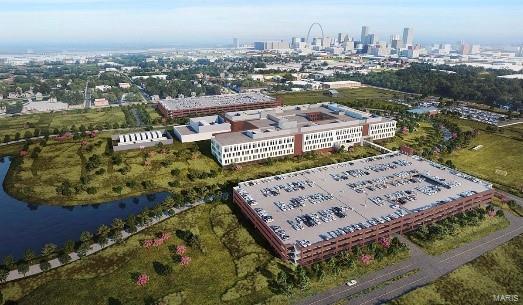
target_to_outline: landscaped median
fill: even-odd
[[[496,212],[490,205],[487,209],[479,208],[452,216],[427,226],[423,226],[407,235],[409,239],[426,250],[430,255],[438,255],[458,247],[462,245],[481,238],[495,231],[508,227],[510,222],[504,216],[503,211],[499,210]]]

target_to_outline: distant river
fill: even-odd
[[[38,255],[45,243],[53,243],[61,247],[68,240],[78,240],[82,231],[89,231],[94,233],[99,226],[103,224],[110,225],[114,218],[125,218],[132,214],[137,214],[146,207],[152,207],[161,202],[168,196],[167,192],[158,193],[95,204],[66,207],[42,204],[30,204],[16,199],[7,194],[2,186],[0,190],[0,263],[6,255],[11,255],[17,258],[21,258],[26,249],[30,248]],[[0,157],[0,181],[2,185],[11,163],[10,159]]]

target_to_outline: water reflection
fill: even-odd
[[[0,258],[10,255],[21,257],[26,249],[30,248],[38,254],[45,243],[53,243],[61,246],[68,240],[77,240],[83,231],[95,232],[98,227],[102,224],[110,225],[114,218],[124,219],[133,214],[137,214],[145,208],[152,207],[166,198],[168,193],[159,193],[117,200],[99,204],[75,206],[58,206],[27,203],[11,197],[1,188],[0,193]],[[4,180],[11,162],[10,158],[0,158],[0,183]]]

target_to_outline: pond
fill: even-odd
[[[94,233],[100,225],[105,224],[110,225],[114,218],[126,219],[129,215],[138,213],[146,207],[152,207],[166,199],[169,193],[163,192],[101,203],[67,207],[42,204],[30,204],[14,198],[7,194],[2,186],[0,193],[0,259],[8,255],[21,258],[26,249],[32,249],[36,254],[40,254],[43,245],[47,243],[53,243],[61,247],[68,240],[78,240],[81,232],[86,231]],[[2,185],[11,163],[9,158],[0,158],[0,181]]]

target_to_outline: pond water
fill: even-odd
[[[7,194],[2,186],[0,193],[0,262],[6,255],[11,255],[17,258],[21,258],[26,249],[31,249],[38,255],[45,243],[53,243],[61,247],[68,240],[78,240],[81,232],[86,231],[94,233],[99,226],[103,224],[110,225],[114,218],[124,219],[130,215],[139,213],[146,207],[152,207],[166,199],[169,193],[163,192],[101,203],[67,207],[42,204],[31,204],[16,199]],[[0,181],[2,185],[11,163],[9,158],[0,158]]]

